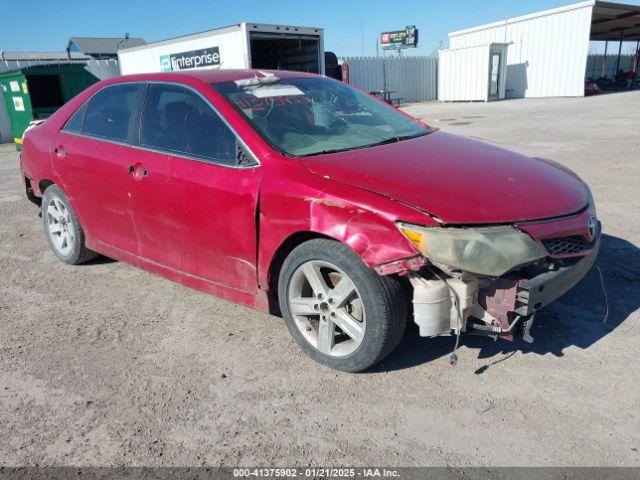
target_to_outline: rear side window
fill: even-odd
[[[87,134],[123,142],[127,140],[129,130],[134,118],[138,102],[143,88],[143,84],[110,85],[93,96],[88,105],[84,121],[84,127],[82,131]]]
[[[73,115],[68,121],[64,128],[64,131],[76,133],[82,132],[84,121],[85,115],[87,110],[88,104],[86,101]]]
[[[140,141],[141,145],[195,157],[216,163],[227,165],[237,165],[236,139],[234,134],[208,103],[195,93],[185,88],[173,85],[151,84],[148,89],[144,106]]]

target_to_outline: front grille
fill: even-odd
[[[570,236],[541,240],[544,246],[551,256],[556,256],[572,254],[577,254],[589,249],[592,245],[592,243],[587,241],[584,237],[575,235],[577,236]]]

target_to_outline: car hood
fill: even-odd
[[[572,172],[548,161],[529,157],[482,142],[438,131],[427,135],[395,143],[331,154],[300,158],[303,165],[314,173],[403,202],[437,217],[445,223],[456,224],[472,224],[505,223],[543,219],[572,214],[582,209],[589,202],[585,184]]]

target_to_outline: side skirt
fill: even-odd
[[[232,302],[242,304],[258,310],[268,312],[269,308],[266,291],[260,290],[255,294],[247,292],[180,271],[175,270],[106,244],[98,240],[92,239],[87,239],[87,247],[110,258],[127,263],[151,273],[156,274],[178,283]]]

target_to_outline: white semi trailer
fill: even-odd
[[[324,58],[323,29],[319,28],[251,23],[241,23],[236,25],[151,43],[141,46],[125,49],[118,52],[120,70],[123,75],[129,74],[176,71],[192,69],[240,69],[249,68],[290,70],[324,74]]]

